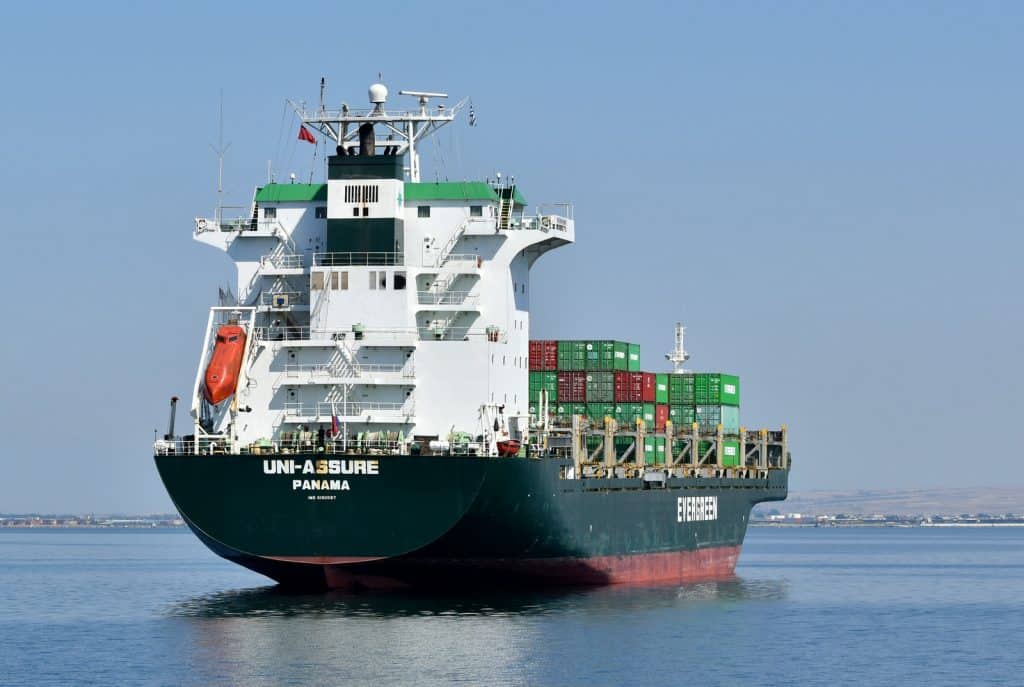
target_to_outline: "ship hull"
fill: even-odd
[[[552,459],[390,456],[336,456],[310,455],[155,456],[159,473],[178,510],[197,536],[215,553],[293,588],[379,588],[458,585],[463,586],[595,585],[625,583],[669,583],[726,578],[733,574],[753,504],[786,498],[788,471],[776,470],[747,478],[675,478],[648,485],[637,479],[562,479],[571,463]]]

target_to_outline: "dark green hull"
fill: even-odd
[[[157,456],[155,460],[162,479],[177,508],[194,532],[216,553],[287,585],[307,587],[388,586],[392,585],[526,583],[605,584],[619,582],[668,582],[717,578],[732,575],[753,504],[786,498],[789,471],[772,469],[759,478],[678,478],[646,487],[637,479],[562,479],[570,462],[552,459],[392,456],[331,456],[311,455]],[[377,474],[344,474],[365,471]]]

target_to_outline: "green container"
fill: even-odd
[[[694,375],[690,374],[680,374],[674,373],[669,375],[669,404],[674,405],[695,405],[694,380]]]
[[[553,371],[531,371],[529,374],[529,399],[530,403],[538,403],[540,399],[540,391],[545,388],[548,392],[548,397],[549,403],[554,404],[557,400],[558,385],[557,380],[557,372]]]
[[[722,424],[724,433],[736,434],[739,430],[739,408],[735,406],[709,405],[696,405],[695,410],[695,421],[699,423],[702,431],[716,431],[718,424]]]
[[[729,405],[738,406],[740,402],[739,376],[717,373],[701,373],[694,375],[694,390],[695,396],[694,400],[697,405]]]
[[[614,402],[614,373],[610,371],[591,371],[587,373],[586,397],[588,402],[610,403]]]
[[[612,351],[613,359],[613,369],[617,371],[625,371],[629,369],[629,348],[632,345],[624,342],[614,341]]]
[[[613,443],[616,457],[622,459],[635,441],[633,437],[623,436],[614,436]],[[587,449],[588,457],[598,446],[602,446],[603,437],[599,436],[587,436]],[[603,460],[604,456],[603,451],[594,458],[597,460]],[[657,452],[657,447],[655,444],[655,452]]]
[[[666,460],[666,445],[664,437],[646,436],[644,440],[643,463],[647,465],[651,465],[664,464]]]
[[[695,419],[695,408],[691,405],[670,405],[669,410],[669,420],[672,422],[676,432],[689,432]]]
[[[658,404],[669,404],[669,375],[666,373],[659,373],[655,375],[655,402]]]
[[[586,371],[597,370],[603,371],[625,370],[628,364],[627,357],[628,344],[607,340],[596,340],[587,342],[586,357]]]
[[[742,464],[741,450],[739,441],[726,440],[722,442],[722,465],[729,467],[736,467]]]
[[[727,467],[735,467],[741,465],[742,461],[740,442],[732,440],[724,440],[722,443],[721,457],[723,465]],[[712,445],[710,441],[701,441],[699,444],[699,453],[701,457]],[[717,457],[713,452],[709,459],[711,465],[717,464]]]
[[[712,446],[712,442],[708,441],[698,441],[698,454],[696,458],[699,461],[704,455]],[[712,454],[709,458],[711,464],[715,464],[715,456]]]
[[[637,344],[633,344],[627,344],[627,370],[635,372],[641,371],[640,356],[640,346]]]
[[[615,405],[615,418],[622,429],[629,431],[635,430],[635,421],[643,416],[643,404],[635,403],[621,403]]]
[[[614,403],[586,403],[586,414],[595,426],[602,428],[604,427],[604,421],[605,417],[615,417],[615,409],[616,407]]]
[[[588,342],[584,341],[578,341],[569,340],[558,342],[558,371],[582,371],[586,369],[586,347]]]
[[[574,415],[587,415],[587,404],[579,403],[560,403],[554,407],[553,414],[565,423],[569,423]]]
[[[673,449],[672,454],[678,462],[678,457],[682,452],[684,448],[685,442],[679,439],[673,440]]]
[[[642,404],[642,418],[645,424],[645,430],[649,432],[655,431],[656,412],[655,408],[655,404],[647,403]]]

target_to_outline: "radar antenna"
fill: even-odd
[[[430,107],[430,99],[448,99],[448,94],[439,92],[403,90],[398,94],[418,99],[419,108],[411,110],[385,110],[389,90],[380,82],[369,87],[370,109],[353,109],[344,104],[336,110],[321,106],[316,110],[307,110],[304,103],[288,100],[303,125],[318,130],[326,138],[334,141],[338,155],[352,154],[363,149],[358,132],[378,127],[387,135],[387,139],[368,139],[369,154],[408,155],[407,171],[411,182],[420,182],[420,167],[418,145],[422,140],[453,120],[457,114],[468,102],[467,97],[450,107],[440,104]]]
[[[689,353],[685,351],[684,340],[685,328],[681,322],[677,322],[675,326],[675,347],[672,352],[666,355],[666,359],[673,364],[673,371],[676,373],[681,373],[688,372],[682,366],[690,357]]]
[[[223,165],[224,157],[231,144],[224,145],[223,140],[223,88],[220,92],[219,121],[219,127],[218,144],[215,148],[211,143],[210,146],[218,157],[217,205],[215,215],[218,227],[222,221],[223,203]]]

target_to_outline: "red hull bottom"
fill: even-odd
[[[427,586],[442,586],[500,580],[503,584],[518,583],[524,586],[543,585],[669,584],[721,580],[733,577],[740,552],[740,546],[726,546],[699,550],[585,558],[462,560],[388,560],[369,566],[337,564],[299,564],[320,568],[325,586],[332,589],[394,589]],[[302,576],[307,579],[310,571]]]

